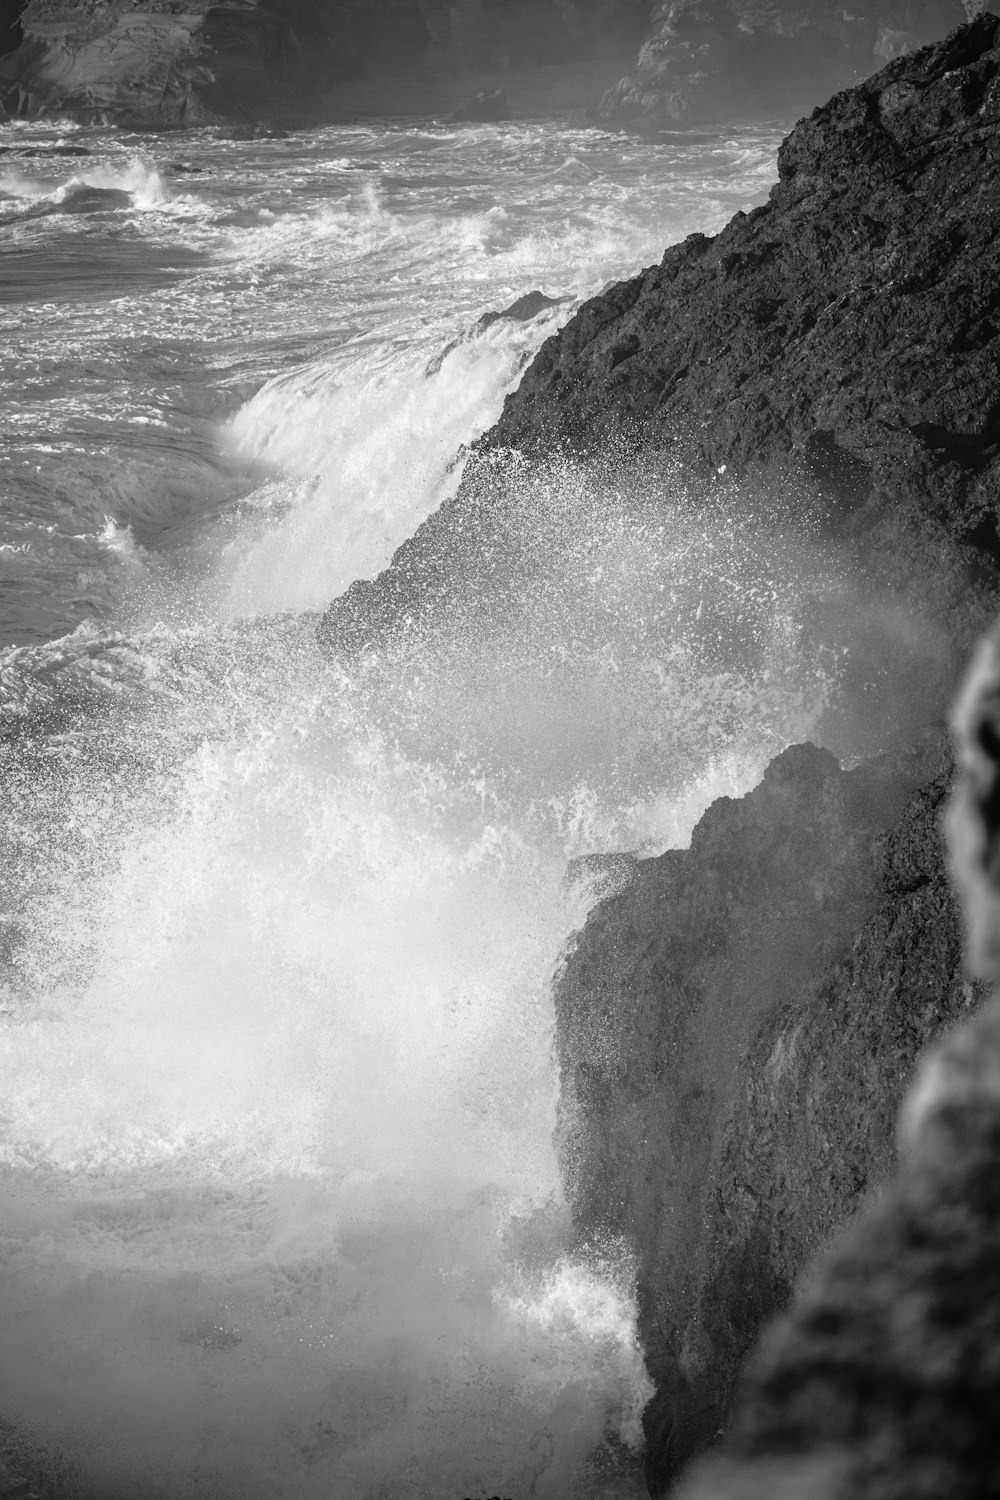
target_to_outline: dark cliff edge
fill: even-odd
[[[785,1305],[795,1278],[835,1229],[847,1220],[892,1171],[896,1114],[919,1053],[942,1027],[967,1014],[977,995],[964,974],[957,912],[946,879],[938,820],[950,773],[939,741],[911,755],[844,772],[828,753],[807,745],[793,747],[771,763],[760,786],[742,800],[715,802],[695,830],[690,848],[638,863],[626,889],[596,906],[568,956],[556,987],[557,1044],[562,1080],[560,1152],[578,1231],[586,1242],[622,1236],[637,1252],[641,1339],[657,1394],[646,1413],[648,1481],[655,1495],[725,1426],[739,1365],[766,1321]]]
[[[1000,631],[996,625],[979,646],[953,713],[957,769],[947,817],[949,868],[962,905],[967,972],[994,985],[992,1001],[934,1043],[922,1060],[901,1107],[897,1127],[899,1163],[891,1179],[820,1256],[796,1289],[790,1310],[776,1321],[745,1366],[726,1440],[681,1483],[684,1500],[759,1500],[810,1496],[812,1500],[967,1500],[996,1493],[998,1456],[997,1385],[1000,1374],[1000,998],[995,987],[1000,973]],[[911,1029],[955,996],[948,982],[950,927],[942,912],[932,926],[926,912],[909,934],[916,940],[896,983],[891,963],[877,971],[878,987],[865,983],[865,966],[850,973],[853,1000],[876,999],[875,1015],[900,1016]],[[918,805],[886,852],[890,880],[905,891],[935,884],[933,847],[919,829],[923,811]],[[908,990],[906,969],[925,987],[901,1013],[895,998]],[[868,1055],[855,1026],[838,1039],[838,1048]]]
[[[598,903],[567,955],[555,991],[563,1088],[558,1147],[581,1240],[626,1239],[637,1252],[641,1338],[658,1391],[646,1414],[650,1490],[658,1494],[726,1425],[743,1358],[815,1252],[846,1222],[861,1222],[854,1252],[761,1357],[730,1462],[698,1471],[693,1492],[706,1497],[903,1497],[913,1476],[878,1454],[879,1422],[893,1400],[919,1434],[919,1400],[903,1396],[926,1376],[952,1386],[932,1411],[956,1416],[963,1380],[923,1327],[917,1346],[930,1365],[915,1376],[903,1357],[869,1434],[883,1480],[853,1490],[840,1456],[829,1484],[820,1411],[830,1391],[836,1443],[865,1406],[871,1341],[852,1334],[850,1391],[837,1392],[834,1325],[866,1317],[863,1286],[884,1221],[891,1255],[920,1235],[929,1172],[938,1194],[953,1140],[871,1213],[895,1167],[894,1119],[924,1047],[983,998],[966,976],[957,906],[948,883],[939,821],[952,771],[941,724],[972,639],[998,605],[1000,495],[1000,20],[985,13],[939,43],[899,59],[801,122],[783,144],[769,204],[733,220],[714,240],[694,235],[653,266],[588,303],[541,349],[496,425],[475,447],[456,495],[401,548],[387,571],[332,604],[321,629],[332,651],[351,657],[373,645],[420,652],[436,632],[521,610],[546,576],[537,556],[554,545],[542,476],[567,463],[596,487],[636,488],[669,520],[676,495],[710,527],[722,506],[753,529],[807,523],[850,572],[858,613],[890,615],[899,651],[891,668],[852,636],[848,613],[816,612],[810,628],[828,640],[851,637],[854,663],[838,681],[842,713],[820,723],[822,745],[793,745],[746,798],[715,802],[696,827],[690,848],[635,863],[619,892]],[[913,1310],[905,1280],[872,1269],[873,1324],[903,1348]],[[817,1451],[796,1425],[794,1386],[811,1371]],[[771,1468],[767,1433],[781,1429],[784,1452],[805,1451],[805,1467]],[[982,1169],[956,1170],[957,1191],[980,1192]],[[921,1495],[979,1495],[975,1486],[934,1488],[934,1467]],[[892,699],[902,674],[906,711]]]
[[[986,14],[940,43],[894,62],[858,88],[841,94],[796,126],[778,152],[778,182],[765,206],[735,217],[714,239],[697,234],[667,250],[661,262],[588,302],[539,351],[494,427],[476,444],[459,491],[398,550],[390,567],[371,582],[358,582],[327,611],[323,630],[334,649],[353,651],[367,640],[413,633],[460,587],[483,603],[498,590],[496,558],[524,551],[524,536],[537,528],[536,504],[523,480],[526,465],[562,452],[618,475],[636,463],[664,498],[678,486],[707,509],[741,489],[735,506],[747,515],[806,515],[886,597],[907,600],[946,645],[938,707],[995,597],[999,552],[996,501],[1000,479],[1000,197],[996,190],[1000,140],[999,21]],[[863,748],[830,741],[839,753]]]

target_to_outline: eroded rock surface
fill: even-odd
[[[749,1363],[729,1434],[720,1452],[701,1462],[680,1489],[685,1500],[751,1500],[808,1495],[814,1500],[933,1500],[994,1494],[998,1461],[997,1390],[1000,1365],[1000,1200],[997,1167],[1000,1144],[1000,999],[995,995],[987,1007],[930,1049],[905,1100],[898,1127],[901,1162],[894,1178],[802,1280],[789,1314],[774,1325]],[[1000,978],[1000,946],[997,942],[996,787],[1000,770],[1000,637],[996,628],[980,649],[955,718],[959,773],[949,821],[951,860],[969,937],[968,965],[982,980]],[[903,1009],[908,987],[891,964],[876,971],[889,1011],[917,1031],[935,1008],[948,1016],[954,992],[926,937],[937,934],[941,956],[951,944],[950,922],[923,914],[916,930],[922,937],[905,964],[926,987]],[[920,828],[933,793],[926,793],[884,851],[888,881],[905,896],[935,889],[937,849]],[[840,1054],[865,1053],[855,1026],[828,1039]],[[874,998],[863,972],[853,972],[857,1003]],[[884,1097],[873,1078],[873,1099]]]
[[[911,756],[844,772],[825,751],[795,746],[771,764],[761,785],[745,799],[715,802],[694,832],[691,848],[638,863],[624,890],[596,906],[568,959],[555,991],[562,1092],[561,1154],[579,1231],[587,1241],[621,1235],[638,1253],[642,1340],[658,1394],[647,1413],[648,1473],[654,1494],[724,1425],[739,1362],[808,1259],[891,1171],[895,1115],[918,1054],[944,1024],[967,1011],[975,996],[962,971],[960,931],[946,878],[938,818],[949,777],[938,741]]]
[[[485,435],[456,498],[427,521],[375,581],[355,584],[328,612],[324,631],[338,649],[409,626],[458,583],[487,597],[495,586],[497,553],[517,551],[534,521],[495,476],[511,452],[531,459],[562,449],[609,465],[620,452],[664,464],[663,494],[670,492],[669,466],[708,495],[737,481],[750,487],[758,509],[817,510],[823,532],[849,543],[859,561],[903,596],[926,577],[942,634],[964,652],[987,616],[973,607],[974,585],[996,588],[1000,483],[1000,197],[1000,20],[985,14],[941,43],[893,62],[859,88],[837,96],[796,127],[778,153],[779,180],[766,206],[735,217],[715,239],[697,235],[668,249],[661,262],[587,303],[538,353],[494,428]]]

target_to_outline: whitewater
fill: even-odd
[[[821,714],[830,665],[804,654],[798,554],[725,508],[707,522],[656,476],[594,474],[565,457],[532,474],[510,465],[558,536],[531,615],[399,653],[372,641],[358,658],[340,660],[316,635],[321,611],[355,579],[371,577],[470,471],[469,444],[493,422],[535,350],[589,295],[763,199],[773,178],[777,130],[639,140],[554,121],[476,127],[369,122],[247,142],[207,128],[158,138],[53,123],[0,127],[0,496],[0,765],[3,777],[0,1041],[0,1460],[44,1496],[197,1500],[507,1496],[581,1500],[641,1494],[641,1412],[651,1390],[637,1341],[634,1278],[627,1244],[576,1242],[555,1159],[559,1088],[550,985],[573,934],[623,865],[582,857],[680,846],[713,796],[740,793]],[[527,315],[483,319],[540,290]],[[751,632],[752,654],[719,646]]]

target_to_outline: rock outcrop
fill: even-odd
[[[502,86],[511,75],[556,65],[619,59],[619,69],[643,42],[634,68],[607,92],[599,108],[606,119],[625,123],[672,124],[766,117],[790,118],[891,58],[941,36],[963,18],[962,0],[872,0],[857,14],[824,0],[669,0],[650,9],[650,0],[345,0],[330,6],[319,0],[119,0],[3,0],[0,10],[0,108],[17,115],[59,111],[149,126],[277,116],[306,120],[336,113],[338,90],[364,79],[384,81],[374,112],[448,112],[469,96],[468,81],[487,91]],[[592,95],[579,92],[578,105],[597,109],[600,92],[615,75],[613,67]],[[429,86],[408,104],[400,81],[417,78]]]
[[[938,39],[982,7],[957,0],[886,0],[851,9],[822,0],[667,0],[654,6],[650,31],[633,70],[606,94],[601,110],[607,118],[620,121],[679,125],[758,117],[794,117],[837,90],[848,87],[885,62]]]
[[[864,1212],[800,1287],[790,1314],[772,1329],[749,1365],[729,1436],[721,1451],[698,1466],[680,1490],[686,1500],[756,1500],[807,1495],[815,1500],[932,1500],[994,1494],[1000,1445],[996,1388],[1000,1371],[1000,1200],[997,1167],[1000,1144],[1000,996],[932,1049],[904,1103],[898,1128],[902,1163],[891,1185]],[[1000,979],[1000,944],[996,923],[1000,894],[996,856],[1000,767],[1000,636],[996,628],[981,648],[956,716],[961,774],[950,817],[951,855],[969,936],[968,964],[981,981]],[[908,853],[895,866],[908,883],[917,872]],[[928,1002],[939,1005],[948,990],[928,987]],[[945,977],[931,968],[924,977],[931,985]],[[840,1050],[854,1043],[850,1036],[837,1039]]]
[[[518,556],[538,522],[521,467],[507,483],[512,458],[532,460],[561,450],[613,468],[639,454],[646,474],[659,463],[665,515],[677,481],[705,503],[741,484],[743,512],[811,514],[819,533],[844,545],[856,566],[911,612],[897,634],[921,624],[942,642],[940,668],[915,684],[928,712],[941,712],[959,663],[988,617],[997,585],[1000,474],[1000,303],[1000,196],[996,191],[1000,146],[1000,21],[985,14],[941,43],[895,61],[857,89],[837,96],[794,129],[778,153],[779,180],[766,206],[735,217],[715,239],[696,235],[668,249],[661,262],[589,302],[542,346],[496,425],[479,442],[458,494],[407,541],[378,579],[357,583],[328,610],[323,630],[336,650],[416,629],[461,588],[484,608],[506,580],[496,558]],[[858,694],[870,696],[876,676],[857,656]],[[872,748],[831,740],[839,754]]]
[[[760,786],[743,800],[715,802],[695,830],[690,848],[636,863],[624,889],[597,905],[568,956],[556,987],[557,1045],[562,1071],[560,1148],[579,1233],[585,1241],[624,1239],[637,1253],[641,1337],[658,1395],[647,1411],[648,1477],[654,1495],[724,1426],[739,1364],[767,1318],[781,1308],[805,1263],[892,1170],[895,1116],[918,1055],[943,1025],[966,1013],[975,996],[963,973],[958,917],[947,883],[938,819],[949,778],[939,741],[908,757],[843,772],[830,754],[809,746],[792,747],[770,765]]]
[[[402,112],[400,83],[410,77],[426,81],[416,112],[447,112],[469,94],[469,80],[502,82],[509,72],[622,55],[637,43],[647,15],[641,0],[359,0],[191,0],[28,0],[2,16],[5,58],[0,54],[0,109],[11,115],[65,113],[149,127],[274,117],[294,123],[328,118],[338,110],[338,89],[362,80],[382,80],[384,86],[367,102],[370,112]]]
[[[938,723],[971,638],[998,600],[1000,481],[1000,20],[984,13],[940,43],[896,60],[798,125],[780,149],[778,183],[767,206],[736,218],[714,240],[694,235],[652,267],[589,303],[543,346],[497,424],[479,443],[455,498],[426,522],[375,581],[356,584],[329,609],[322,630],[335,651],[418,639],[463,594],[482,618],[531,591],[530,567],[511,585],[540,520],[531,471],[556,450],[598,470],[642,469],[668,505],[678,485],[708,519],[720,494],[742,498],[748,526],[805,511],[856,572],[910,602],[892,625],[904,637],[922,607],[941,632],[944,668],[910,683],[918,710],[900,727],[895,750],[847,771],[825,750],[801,745],[783,753],[748,798],[714,804],[695,830],[691,848],[622,867],[623,888],[597,905],[567,958],[556,992],[563,1089],[560,1149],[581,1238],[627,1241],[638,1254],[641,1334],[658,1393],[647,1414],[650,1481],[656,1493],[725,1425],[740,1362],[811,1256],[892,1175],[895,1115],[923,1047],[982,1000],[964,972],[959,916],[947,879],[939,824],[951,770]],[[860,1292],[883,1230],[893,1245],[922,1222],[891,1206],[856,1242],[844,1280],[837,1269],[764,1362],[731,1466],[711,1470],[698,1496],[903,1496],[900,1486],[853,1490],[842,1465],[824,1490],[821,1451],[801,1470],[768,1469],[770,1452],[793,1453],[805,1427],[840,1444],[865,1397],[860,1320],[880,1291]],[[838,1417],[835,1323],[856,1294],[853,1418]],[[867,677],[876,719],[889,717],[881,682]],[[895,1314],[884,1306],[871,1324],[890,1344]],[[812,1371],[807,1413],[794,1386]],[[910,1295],[886,1270],[882,1291]],[[935,1157],[938,1192],[951,1145]],[[746,1455],[765,1455],[744,1485]]]

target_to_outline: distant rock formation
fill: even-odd
[[[504,121],[512,119],[512,110],[505,91],[500,88],[481,91],[459,105],[448,114],[447,119],[449,123],[478,123]]]
[[[318,118],[336,108],[338,85],[383,79],[382,112],[397,113],[391,80],[424,80],[418,112],[447,114],[469,95],[469,86],[488,92],[524,70],[619,57],[618,68],[641,46],[635,67],[608,92],[601,106],[604,117],[615,122],[672,125],[755,117],[791,117],[882,63],[948,32],[978,0],[873,0],[854,12],[826,0],[667,0],[650,8],[650,0],[337,0],[152,0],[2,0],[0,7],[0,108],[15,116],[53,110],[106,117],[149,127],[223,119]],[[596,108],[611,70],[581,106]]]
[[[469,93],[468,80],[510,72],[625,53],[637,44],[648,14],[644,0],[337,0],[159,0],[5,0],[0,27],[0,107],[12,116],[59,112],[151,127],[278,116],[293,121],[323,118],[336,108],[337,86],[368,79],[384,79],[381,110],[394,113],[393,79],[424,78],[423,112],[446,112]]]
[[[982,8],[972,0],[934,0],[881,0],[850,9],[827,0],[664,0],[653,7],[652,25],[635,67],[604,98],[601,112],[611,120],[651,124],[686,125],[754,117],[789,117],[803,112],[836,90],[850,86],[879,65],[937,39]]]

